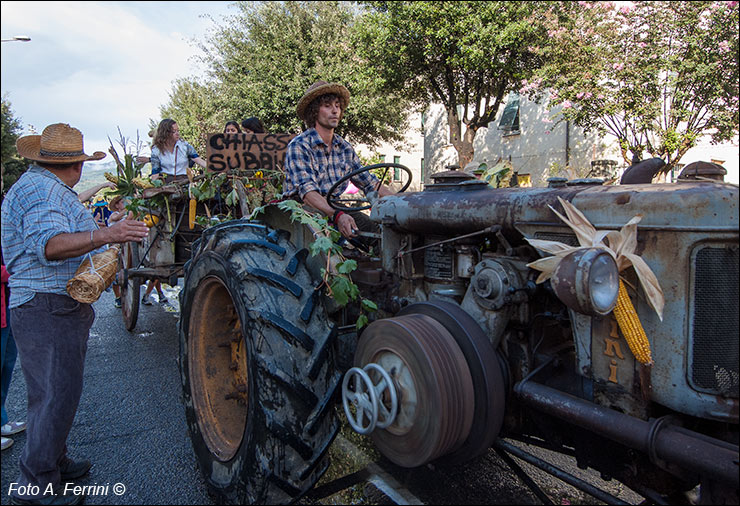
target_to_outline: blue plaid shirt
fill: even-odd
[[[283,196],[288,197],[299,196],[302,200],[309,191],[316,191],[323,196],[327,194],[332,185],[342,177],[363,166],[352,146],[338,135],[333,135],[331,151],[314,128],[309,128],[291,141],[286,149],[285,166],[286,171]],[[378,182],[377,178],[368,172],[355,177],[351,181],[366,194],[374,189]],[[347,181],[336,190],[336,195],[343,193],[348,185]]]
[[[45,248],[49,239],[61,233],[71,233],[94,230],[98,228],[91,213],[79,201],[77,193],[49,171],[37,166],[31,166],[9,190],[2,204],[1,220],[2,249],[6,267],[10,274],[9,284],[11,295],[8,307],[15,308],[32,299],[36,293],[50,293],[67,295],[66,284],[74,275],[85,256],[51,261],[45,258]],[[105,246],[90,254],[106,250]]]

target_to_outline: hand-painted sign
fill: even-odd
[[[219,172],[229,169],[238,170],[282,170],[284,166],[285,153],[288,144],[296,134],[274,134],[270,133],[264,134],[246,133],[230,134],[216,133],[209,136],[207,147],[207,165],[209,170]]]

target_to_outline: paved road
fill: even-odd
[[[95,303],[96,317],[89,342],[82,399],[68,442],[71,457],[88,457],[94,462],[90,475],[79,481],[78,485],[99,485],[103,493],[88,496],[85,504],[212,504],[195,461],[185,422],[178,368],[177,313],[177,289],[165,288],[172,305],[169,309],[158,305],[142,306],[135,332],[125,331],[119,309],[113,308],[113,295],[107,292]],[[492,449],[480,459],[449,469],[436,468],[431,465],[411,470],[397,468],[375,453],[367,439],[354,436],[345,430],[344,435],[362,447],[360,452],[349,451],[341,440],[331,448],[332,465],[319,485],[376,463],[391,473],[396,485],[407,490],[423,504],[541,504],[539,500]],[[519,461],[557,504],[594,504],[593,498]],[[302,499],[298,504],[387,504],[387,498],[364,482],[333,496]],[[18,460],[25,442],[25,433],[14,436],[14,446],[2,452],[2,504],[9,504],[8,487],[18,476]],[[549,455],[547,460],[588,479],[634,505],[642,499],[615,482],[603,483],[594,474],[579,470],[564,457]],[[25,419],[26,390],[22,373],[17,363],[6,405],[12,419]],[[112,491],[115,484],[123,484],[125,491],[120,497]]]
[[[108,494],[87,497],[86,504],[211,504],[196,464],[185,422],[178,368],[177,313],[168,313],[160,305],[142,306],[138,323],[133,334],[125,331],[119,309],[113,308],[113,293],[105,293],[94,305],[96,316],[89,341],[82,398],[68,441],[69,453],[72,457],[85,457],[92,460],[93,468],[88,476],[79,481],[79,485],[109,485]],[[25,442],[25,433],[14,436],[14,446],[2,452],[2,504],[9,504],[8,487],[18,476],[18,460]],[[25,419],[26,393],[24,377],[17,362],[6,405],[11,419]],[[125,485],[125,493],[117,497],[112,491],[116,482]]]

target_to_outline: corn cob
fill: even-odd
[[[196,206],[197,204],[195,199],[191,198],[189,202],[189,227],[191,230],[194,228],[196,213]]]
[[[105,171],[104,176],[107,180],[116,184],[118,184],[119,180],[119,178],[111,173],[110,172],[106,172]]]
[[[617,304],[614,309],[614,315],[629,347],[636,359],[642,364],[649,365],[653,363],[651,356],[650,344],[648,340],[639,318],[630,299],[623,281],[620,278]]]
[[[132,179],[132,183],[139,188],[144,189],[149,188],[153,188],[154,186],[150,181],[149,179],[140,177],[139,177]]]

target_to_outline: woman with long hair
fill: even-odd
[[[232,134],[241,133],[241,129],[239,125],[236,121],[227,121],[224,128],[224,134]]]
[[[163,119],[159,124],[153,139],[151,158],[152,171],[151,179],[158,179],[162,173],[167,178],[177,179],[187,177],[187,170],[190,160],[205,169],[207,164],[198,154],[192,145],[180,138],[179,127],[173,119]]]

